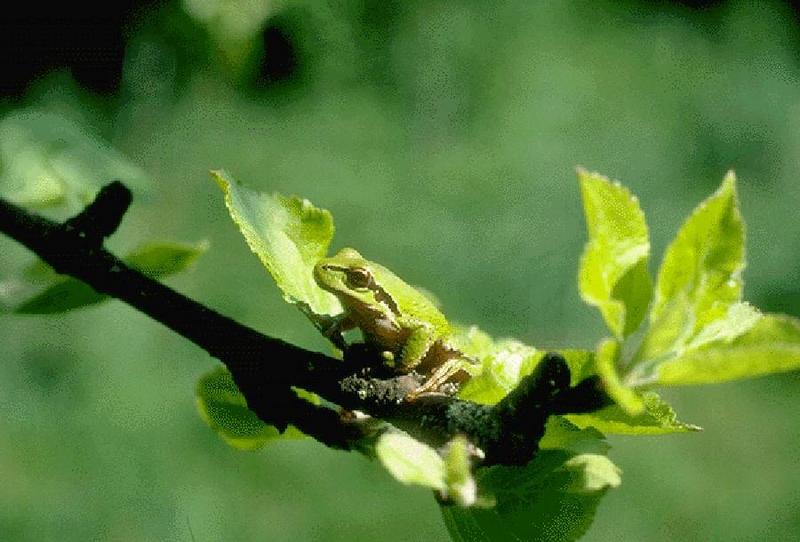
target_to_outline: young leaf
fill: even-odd
[[[571,422],[564,416],[550,416],[547,421],[545,433],[539,443],[540,450],[566,450],[576,454],[586,453],[601,454],[607,454],[610,448],[603,434],[591,427],[581,428]]]
[[[640,396],[621,381],[617,371],[617,365],[619,358],[620,345],[615,339],[607,339],[598,344],[596,356],[596,370],[603,382],[606,392],[624,412],[631,416],[638,416],[644,411],[645,405]]]
[[[13,312],[20,314],[52,314],[92,305],[106,300],[107,296],[96,291],[81,281],[73,278],[57,274],[42,262],[37,262],[20,277],[4,282],[16,284],[17,292],[10,292],[6,297],[0,289],[0,299],[5,298],[4,305],[8,305]],[[206,240],[195,244],[170,242],[153,242],[142,245],[127,255],[124,259],[130,266],[153,278],[160,278],[180,272],[191,266],[208,248]]]
[[[291,426],[282,434],[274,427],[265,423],[255,414],[247,408],[246,400],[234,382],[229,371],[223,367],[218,367],[203,375],[198,382],[196,390],[196,403],[200,417],[230,445],[240,450],[256,450],[272,440],[283,438],[304,438],[303,434]]]
[[[607,325],[614,335],[621,340],[638,328],[645,315],[652,292],[652,282],[647,268],[650,248],[647,225],[637,199],[623,186],[598,174],[579,169],[578,171],[589,238],[581,260],[579,274],[579,287],[582,298],[589,304],[598,307]]]
[[[462,352],[479,361],[479,368],[473,372],[472,378],[463,386],[459,393],[460,398],[484,404],[495,404],[517,385],[520,380],[532,372],[541,360],[545,352],[512,339],[495,340],[475,326],[466,327],[454,325],[451,339],[454,345]],[[564,356],[570,369],[572,386],[594,373],[594,352],[576,349],[566,349],[558,351]]]
[[[469,446],[467,439],[461,435],[457,435],[448,444],[444,454],[445,468],[445,481],[446,489],[441,496],[451,502],[463,507],[480,506],[486,507],[495,505],[493,501],[485,499],[479,497],[477,485],[472,475]]]
[[[481,366],[480,372],[465,383],[458,397],[483,404],[495,404],[508,394],[517,384],[521,378],[531,373],[545,353],[514,340],[506,339],[496,342],[489,351],[479,358]]]
[[[741,272],[744,267],[744,225],[739,211],[735,187],[735,176],[731,171],[716,192],[697,207],[681,228],[666,252],[658,276],[653,307],[650,316],[651,327],[636,357],[637,362],[678,354],[711,323],[727,316],[731,306],[741,300],[742,287]],[[747,331],[740,319],[735,328],[737,332]]]
[[[395,479],[405,484],[411,484],[424,486],[443,492],[447,487],[446,480],[447,475],[444,460],[434,449],[404,433],[396,430],[391,430],[382,434],[375,445],[374,450],[379,460]]]
[[[74,211],[93,199],[101,185],[115,179],[123,179],[126,185],[135,191],[145,191],[151,186],[148,176],[124,156],[106,143],[65,118],[55,114],[33,109],[22,109],[9,114],[0,121],[0,162],[4,166],[0,180],[0,193],[18,204],[41,207],[63,204]]]
[[[655,435],[702,430],[698,426],[678,421],[674,410],[654,392],[646,392],[641,395],[644,406],[644,411],[638,415],[633,416],[628,414],[618,405],[613,405],[589,414],[577,414],[567,415],[566,419],[581,428],[592,427],[605,434],[644,435]]]
[[[733,338],[719,340],[686,352],[680,356],[660,364],[657,369],[657,383],[668,385],[713,383],[758,376],[773,373],[800,369],[800,320],[784,315],[770,314],[762,317],[745,333]]]
[[[592,522],[597,505],[608,488],[617,487],[620,482],[620,470],[604,456],[597,454],[579,454],[564,450],[541,450],[535,459],[523,467],[491,467],[479,470],[476,477],[480,489],[494,496],[497,505],[487,509],[450,506],[442,507],[443,518],[453,540],[467,542],[574,541],[584,534]]]
[[[224,171],[211,171],[212,175],[224,193],[226,206],[249,246],[268,270],[283,293],[287,302],[306,305],[314,315],[334,315],[342,312],[342,307],[335,296],[319,288],[313,278],[313,267],[321,259],[325,257],[334,232],[333,218],[327,210],[314,207],[308,200],[276,194],[271,195],[251,190],[236,183]]]

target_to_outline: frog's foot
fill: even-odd
[[[458,384],[450,380],[460,373],[464,373],[465,377],[457,380],[462,381],[469,376],[463,369],[464,364],[464,360],[460,358],[455,358],[447,361],[438,367],[421,386],[407,395],[405,401],[412,401],[422,394],[431,393],[443,393],[448,395],[452,395],[458,391]]]
[[[322,334],[327,339],[338,349],[344,351],[348,346],[342,332],[353,329],[354,325],[350,319],[343,314],[337,316],[317,315],[311,314],[306,311],[303,311]]]

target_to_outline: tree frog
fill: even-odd
[[[314,266],[313,275],[316,282],[322,289],[335,294],[345,310],[322,329],[326,336],[339,345],[344,344],[340,332],[356,328],[360,329],[367,344],[377,347],[382,351],[386,364],[399,373],[406,373],[415,370],[429,376],[423,385],[412,393],[411,398],[425,392],[435,392],[467,365],[476,362],[449,343],[450,327],[445,317],[428,297],[402,280],[385,267],[365,259],[353,248],[344,248],[335,255],[321,260]]]

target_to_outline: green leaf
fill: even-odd
[[[686,352],[680,356],[660,364],[657,369],[657,383],[668,385],[713,383],[752,377],[773,373],[800,369],[800,320],[783,315],[769,314],[762,317],[746,332],[733,338],[727,337]]]
[[[271,195],[254,191],[233,182],[224,171],[211,171],[212,175],[224,193],[226,206],[249,246],[268,270],[283,293],[287,302],[306,305],[314,315],[334,315],[342,312],[342,307],[336,297],[318,287],[313,278],[313,267],[321,259],[325,257],[334,232],[333,219],[328,211],[313,206],[308,200],[276,194]]]
[[[496,466],[478,470],[476,477],[480,490],[494,495],[496,506],[487,509],[450,506],[441,508],[445,523],[453,539],[466,542],[575,541],[584,534],[592,522],[597,505],[607,489],[620,485],[620,470],[603,455],[590,453],[581,454],[563,450],[541,450],[535,459],[523,467]]]
[[[94,305],[107,299],[107,295],[96,292],[92,287],[81,281],[73,278],[60,276],[47,288],[13,308],[13,312],[19,314],[56,314],[83,307]]]
[[[652,292],[652,282],[647,268],[650,248],[647,225],[637,199],[623,186],[598,174],[579,169],[578,171],[589,238],[584,250],[579,269],[579,287],[582,298],[589,304],[598,307],[608,327],[618,339],[622,339],[637,329],[644,318]]]
[[[462,435],[456,435],[448,444],[444,454],[445,470],[445,481],[446,489],[441,496],[462,507],[480,506],[486,507],[495,505],[493,500],[478,497],[478,488],[472,474],[470,455],[470,446],[466,438]]]
[[[390,430],[382,434],[375,445],[374,450],[378,459],[394,478],[405,484],[419,485],[442,491],[447,488],[446,479],[447,475],[444,460],[434,449],[404,433],[396,430]]]
[[[593,429],[579,429],[561,416],[552,416],[548,421],[546,432],[540,443],[540,453],[525,467],[511,467],[497,466],[479,469],[475,476],[481,494],[493,497],[494,507],[481,509],[476,507],[466,509],[452,506],[441,508],[444,520],[453,539],[472,542],[507,541],[564,541],[577,540],[589,527],[600,499],[608,489],[620,485],[620,471],[605,455],[609,447],[600,433]]]
[[[50,314],[59,313],[96,304],[108,299],[106,295],[97,292],[82,281],[56,273],[43,262],[39,261],[26,270],[21,277],[4,281],[0,288],[0,300],[14,312],[20,314]],[[208,248],[206,240],[195,244],[170,242],[153,242],[142,245],[130,253],[123,260],[132,267],[153,278],[160,278],[180,272],[191,266]]]
[[[578,427],[583,428],[592,427],[605,434],[644,435],[655,435],[702,430],[698,426],[678,421],[674,410],[659,396],[653,392],[646,392],[641,395],[644,406],[644,411],[638,415],[633,416],[628,414],[618,405],[613,405],[589,414],[578,414],[566,415],[567,419]]]
[[[577,454],[584,453],[607,454],[610,448],[603,434],[591,427],[581,428],[571,422],[564,416],[550,416],[547,421],[545,433],[539,443],[540,450],[566,450]]]
[[[119,179],[136,192],[146,191],[150,186],[151,182],[145,173],[108,144],[62,116],[35,109],[24,109],[10,113],[0,121],[0,161],[2,168],[0,179],[0,194],[21,205],[40,207],[58,205],[64,205],[73,212],[92,200],[101,186],[114,179]]]
[[[202,376],[198,382],[196,390],[196,403],[200,417],[230,445],[240,450],[256,450],[272,440],[283,438],[304,438],[303,434],[291,426],[282,434],[274,427],[265,423],[254,413],[248,409],[246,401],[236,385],[229,371],[223,367],[218,367]]]
[[[681,228],[666,252],[658,276],[653,307],[650,316],[651,326],[634,361],[656,360],[679,353],[715,321],[727,318],[732,306],[741,300],[742,286],[741,273],[744,267],[744,225],[739,211],[735,187],[735,176],[731,171],[716,192],[696,208]],[[754,324],[756,319],[745,318],[723,333],[746,332],[745,321]]]
[[[691,350],[716,341],[729,341],[743,334],[753,327],[762,316],[760,312],[746,302],[737,302],[729,306],[727,312],[724,316],[709,323],[686,345],[685,350]]]
[[[495,340],[475,326],[466,327],[453,325],[451,341],[460,351],[479,361],[478,370],[471,370],[473,376],[463,386],[458,394],[460,398],[484,404],[495,404],[517,385],[521,379],[532,372],[544,356],[545,352],[512,339],[503,339]],[[576,349],[566,349],[559,351],[565,358],[570,369],[572,386],[594,373],[594,352]]]
[[[511,391],[523,377],[531,373],[542,358],[544,353],[522,343],[511,339],[503,339],[494,344],[490,350],[482,356],[478,358],[481,368],[479,373],[466,382],[458,394],[460,398],[483,404],[495,404]]]
[[[564,357],[570,370],[571,379],[570,384],[574,386],[584,379],[595,374],[596,374],[596,365],[595,354],[592,350],[572,349],[562,349],[557,352]]]
[[[605,339],[598,345],[596,357],[596,370],[603,382],[607,394],[620,406],[623,411],[632,416],[639,416],[644,410],[645,406],[641,396],[622,382],[617,371],[617,364],[619,360],[620,346],[615,339]]]
[[[207,251],[210,245],[204,240],[194,244],[173,242],[152,242],[141,245],[128,254],[124,259],[127,264],[152,278],[160,278],[172,275],[187,269],[193,265],[199,257]]]

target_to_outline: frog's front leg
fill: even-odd
[[[309,305],[303,302],[299,302],[298,305],[300,309],[312,322],[318,330],[340,350],[344,351],[348,347],[342,334],[343,332],[354,328],[355,325],[345,312],[335,316],[322,315],[313,313]]]
[[[408,372],[421,363],[436,341],[436,331],[433,325],[425,323],[415,323],[415,326],[409,328],[409,334],[402,349],[398,369]]]

